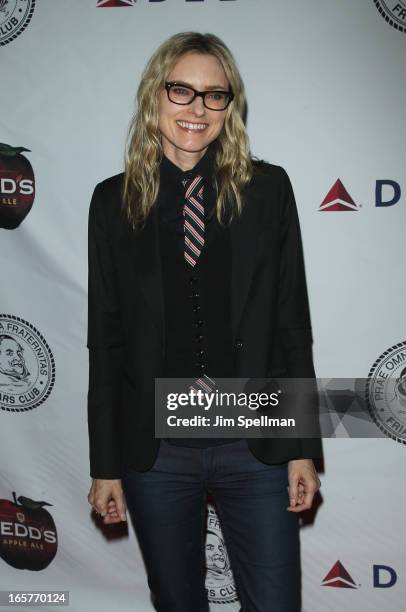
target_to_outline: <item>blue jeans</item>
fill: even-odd
[[[191,448],[174,446],[162,439],[157,458],[150,471],[140,472],[128,467],[122,479],[122,484],[127,506],[144,560],[154,608],[160,612],[207,612],[209,608],[205,586],[205,557],[206,501],[208,491],[212,494],[231,565],[242,612],[300,612],[300,557],[298,515],[285,509],[289,505],[288,492],[287,463],[268,465],[256,459],[249,449],[245,440],[206,448]]]

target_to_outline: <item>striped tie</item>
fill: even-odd
[[[184,224],[184,257],[187,263],[193,267],[196,265],[199,256],[205,243],[204,234],[205,227],[204,216],[203,191],[204,191],[203,178],[200,174],[187,183],[183,208]]]

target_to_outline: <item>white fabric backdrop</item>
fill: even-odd
[[[45,339],[55,360],[55,383],[48,398],[32,410],[12,411],[2,386],[0,496],[0,589],[69,589],[71,612],[151,610],[143,566],[131,527],[102,528],[93,521],[86,497],[89,489],[86,408],[87,376],[86,323],[87,264],[86,259],[87,211],[95,183],[122,170],[123,146],[141,70],[157,45],[173,33],[192,29],[219,34],[234,53],[246,84],[248,99],[248,124],[253,154],[286,168],[294,186],[302,228],[313,325],[316,373],[321,377],[367,377],[372,364],[385,350],[405,340],[404,314],[405,208],[404,110],[406,106],[404,67],[406,35],[383,20],[372,0],[276,1],[250,0],[186,2],[182,0],[140,1],[122,8],[96,8],[97,0],[37,0],[31,23],[16,39],[0,48],[2,94],[0,123],[2,143],[31,150],[23,154],[34,169],[36,194],[32,210],[16,230],[0,230],[2,294],[0,312],[28,321]],[[310,612],[400,611],[405,598],[405,445],[388,438],[380,439],[337,439],[324,441],[325,461],[319,505],[314,521],[301,529],[303,568],[303,610]],[[12,500],[12,493],[53,504],[45,507],[55,522],[58,544],[55,558],[40,572],[35,551],[28,551],[33,569],[17,569],[6,555],[10,545],[5,500]],[[359,209],[353,212],[319,212],[318,207],[339,177]],[[375,207],[375,182],[381,179],[395,180],[403,191],[398,204],[386,207]],[[338,559],[353,579],[353,589],[321,584]],[[211,610],[239,611],[226,576]],[[373,583],[373,565],[391,566],[398,576],[394,585],[383,589]],[[381,571],[381,583],[388,582],[388,572]]]

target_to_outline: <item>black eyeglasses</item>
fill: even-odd
[[[227,91],[218,90],[212,91],[198,91],[193,88],[177,82],[165,82],[165,88],[167,92],[168,98],[173,103],[181,105],[189,105],[198,96],[202,97],[203,103],[206,109],[220,111],[226,109],[234,97],[234,94],[231,90]]]

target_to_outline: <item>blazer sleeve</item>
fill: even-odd
[[[123,349],[124,345],[113,258],[110,243],[105,206],[108,202],[102,188],[102,183],[95,188],[90,205],[88,223],[88,321],[87,344],[89,351],[89,384],[87,405],[90,466],[90,474],[91,478],[114,479],[121,477],[119,447],[119,413],[121,401],[121,385]]]
[[[283,176],[282,199],[280,245],[280,272],[278,294],[277,336],[283,350],[287,367],[287,374],[289,378],[300,378],[315,379],[312,351],[312,335],[308,295],[306,282],[302,241],[298,214],[293,189],[286,171],[282,169]],[[299,439],[301,453],[299,458],[316,458],[322,456],[321,437]],[[315,416],[314,425],[318,424],[318,406],[312,406],[311,412]],[[317,401],[317,386],[314,379],[314,401]],[[320,431],[316,426],[316,432],[319,437]]]

